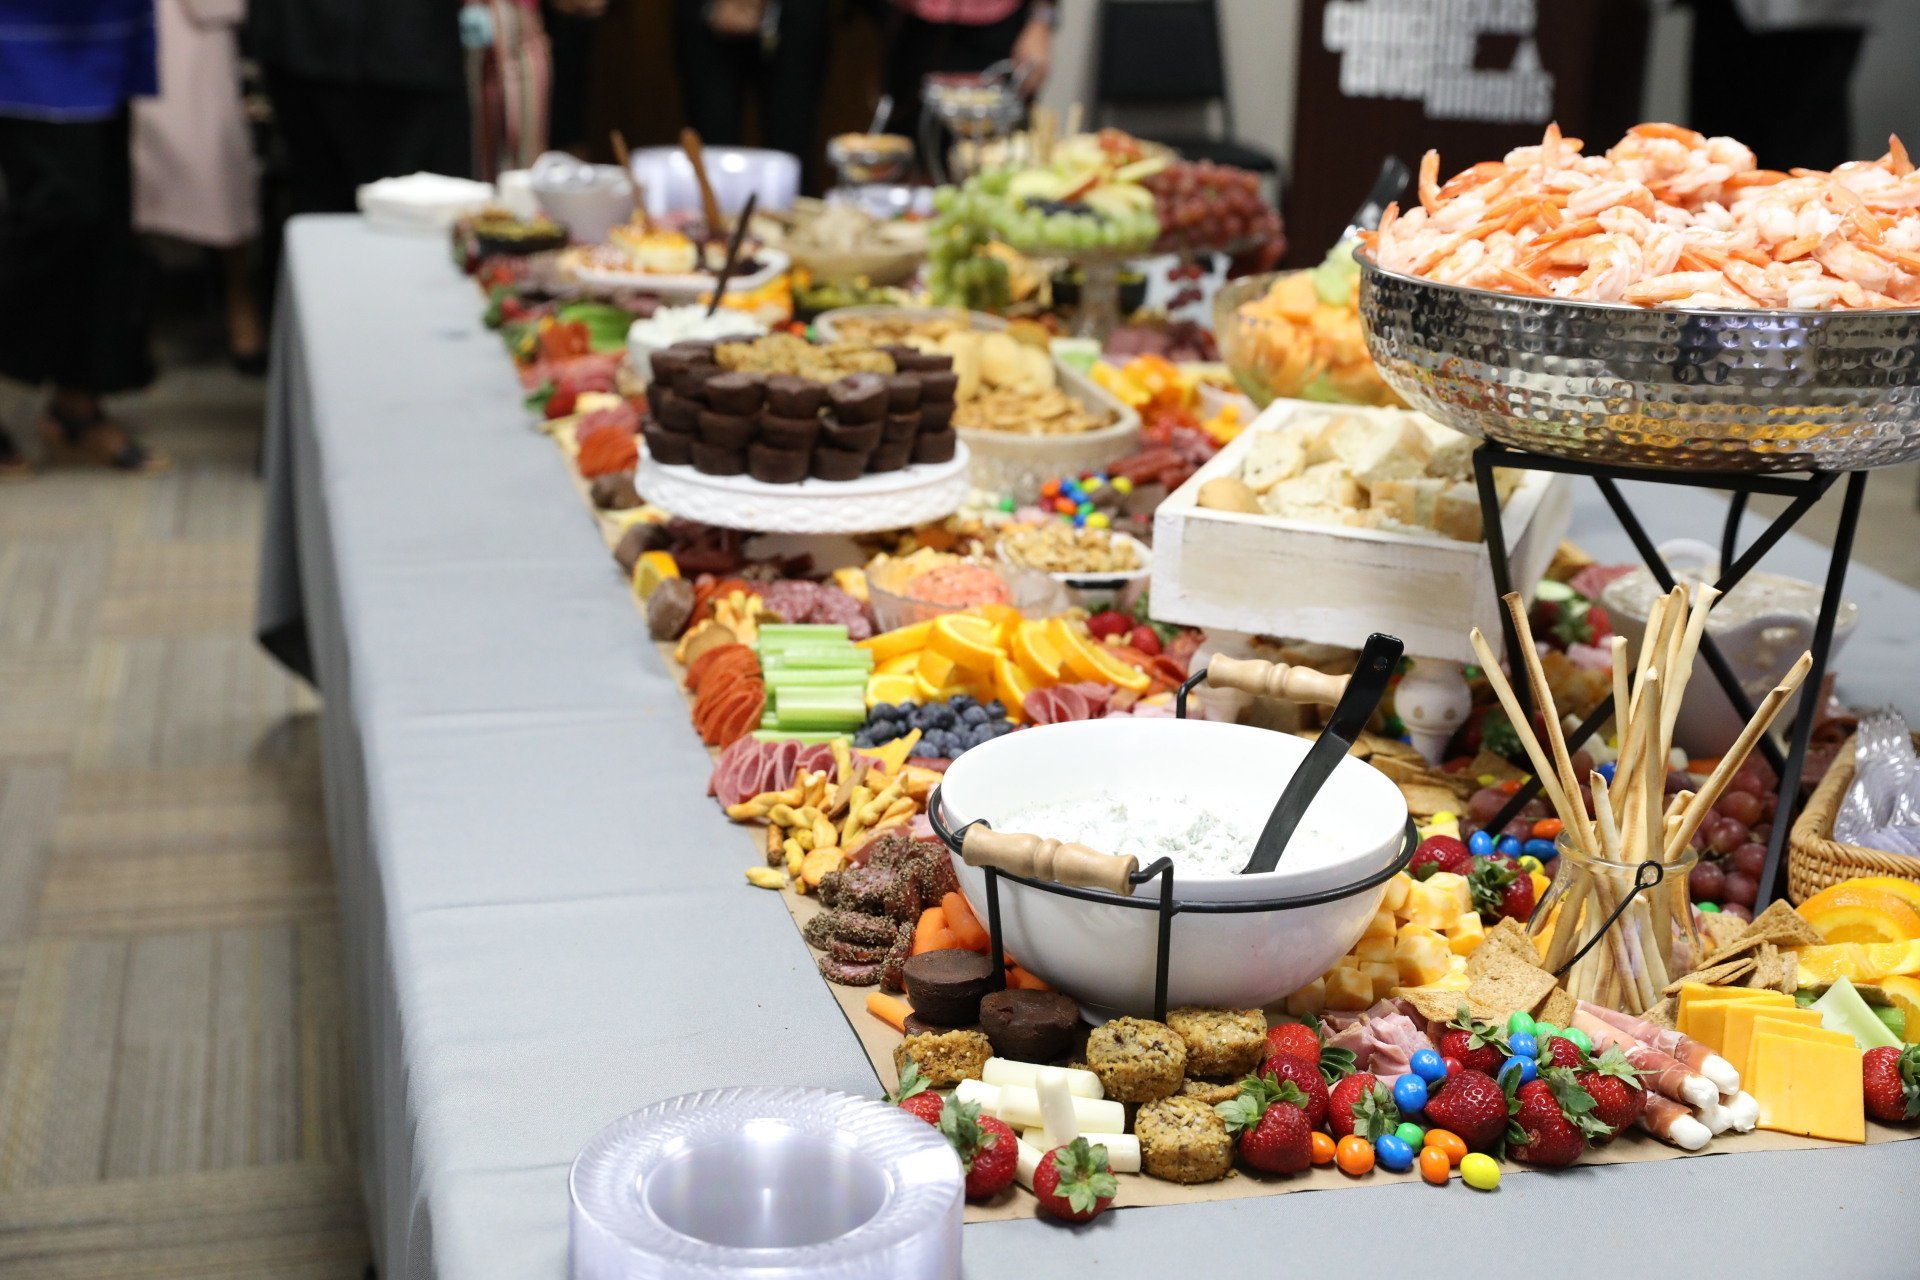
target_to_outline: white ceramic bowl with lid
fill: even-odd
[[[949,767],[940,788],[944,822],[953,830],[981,818],[1000,831],[1022,831],[1016,819],[1023,811],[1080,797],[1110,805],[1112,797],[1176,796],[1196,814],[1207,812],[1255,838],[1310,745],[1305,739],[1246,726],[1181,719],[1129,717],[1042,726],[1010,734],[966,752]],[[1250,1008],[1272,1004],[1318,977],[1356,942],[1383,898],[1382,884],[1317,905],[1240,913],[1180,913],[1172,927],[1168,1004]],[[1154,999],[1157,911],[1052,893],[1000,878],[1001,922],[1006,950],[1028,969],[1100,1013],[1151,1015]],[[1351,757],[1339,761],[1275,872],[1260,874],[1175,874],[1175,898],[1184,902],[1246,902],[1334,891],[1389,868],[1401,851],[1408,814],[1401,792],[1384,774]],[[985,871],[952,857],[963,892],[983,923],[987,918]],[[1139,887],[1133,897],[1145,905],[1158,901],[1158,879]],[[1071,841],[1076,833],[1057,829],[1029,833]]]

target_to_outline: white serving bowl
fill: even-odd
[[[1152,549],[1131,535],[1116,531],[1110,535],[1115,542],[1130,545],[1134,550],[1138,567],[1131,570],[1049,572],[1049,576],[1073,593],[1075,603],[1093,611],[1108,607],[1127,587],[1151,575]],[[1001,544],[997,550],[1000,559],[1010,565],[1026,569]]]
[[[1145,717],[1065,723],[1022,730],[973,748],[950,765],[940,786],[944,820],[952,830],[980,818],[1002,831],[1020,831],[1002,820],[1034,805],[1084,796],[1177,792],[1196,811],[1210,811],[1243,830],[1258,832],[1311,744],[1304,739],[1241,725]],[[1195,1005],[1246,1008],[1270,1005],[1320,976],[1359,939],[1385,893],[1383,884],[1318,905],[1280,911],[1179,914],[1172,924],[1168,1006]],[[999,894],[1004,945],[1021,965],[1101,1014],[1152,1014],[1158,915],[1153,910],[1090,902],[1001,879]],[[1175,875],[1175,897],[1182,902],[1234,902],[1294,896],[1336,889],[1385,870],[1401,851],[1408,810],[1400,791],[1384,774],[1349,756],[1337,765],[1311,810],[1310,820],[1338,813],[1340,840],[1288,850],[1275,872],[1253,875]],[[964,894],[982,921],[987,919],[984,870],[966,865],[956,853],[952,860]],[[1161,883],[1156,878],[1135,890],[1141,903],[1156,903]],[[1069,832],[1030,832],[1064,839]]]

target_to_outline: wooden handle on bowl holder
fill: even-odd
[[[1212,687],[1233,689],[1259,696],[1274,697],[1294,702],[1313,703],[1330,706],[1339,702],[1347,686],[1349,677],[1331,675],[1306,667],[1280,664],[1258,659],[1237,659],[1216,653],[1210,660],[1207,669],[1207,683]]]
[[[990,866],[1012,874],[1051,881],[1064,885],[1102,889],[1129,897],[1135,888],[1130,879],[1138,867],[1137,858],[1102,853],[1087,846],[1028,834],[1001,832],[977,825],[968,828],[962,842],[961,856],[969,866]]]
[[[702,201],[705,238],[707,242],[724,240],[727,235],[727,227],[706,167],[702,140],[698,132],[690,127],[683,127],[680,137],[681,145],[691,164]]]

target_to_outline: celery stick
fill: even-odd
[[[804,731],[853,728],[864,722],[866,715],[864,689],[851,691],[809,688],[789,689],[769,687],[768,703],[776,716],[780,728]]]
[[[844,687],[864,689],[868,679],[868,672],[858,669],[832,668],[781,668],[765,673],[767,684],[782,687]]]
[[[760,656],[762,667],[766,670],[805,668],[817,669],[830,668],[869,670],[873,667],[873,658],[869,651],[850,646],[806,646],[777,651]]]
[[[842,624],[767,624],[758,629],[758,647],[763,652],[797,644],[806,645],[810,644],[851,643],[847,627]]]
[[[809,745],[827,743],[848,737],[844,732],[822,731],[804,731],[764,729],[752,733],[752,737],[757,741],[766,742],[776,742],[790,740]]]

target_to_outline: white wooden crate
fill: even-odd
[[[1278,399],[1160,506],[1155,516],[1151,597],[1155,618],[1189,625],[1264,634],[1357,648],[1376,630],[1402,638],[1408,655],[1474,662],[1467,633],[1476,624],[1490,637],[1498,635],[1501,619],[1485,543],[1336,526],[1271,516],[1200,508],[1198,489],[1215,477],[1234,475],[1259,432],[1294,429],[1333,415],[1399,413]],[[1566,477],[1529,471],[1501,512],[1516,584],[1528,596],[1548,566],[1571,518],[1571,487]]]

